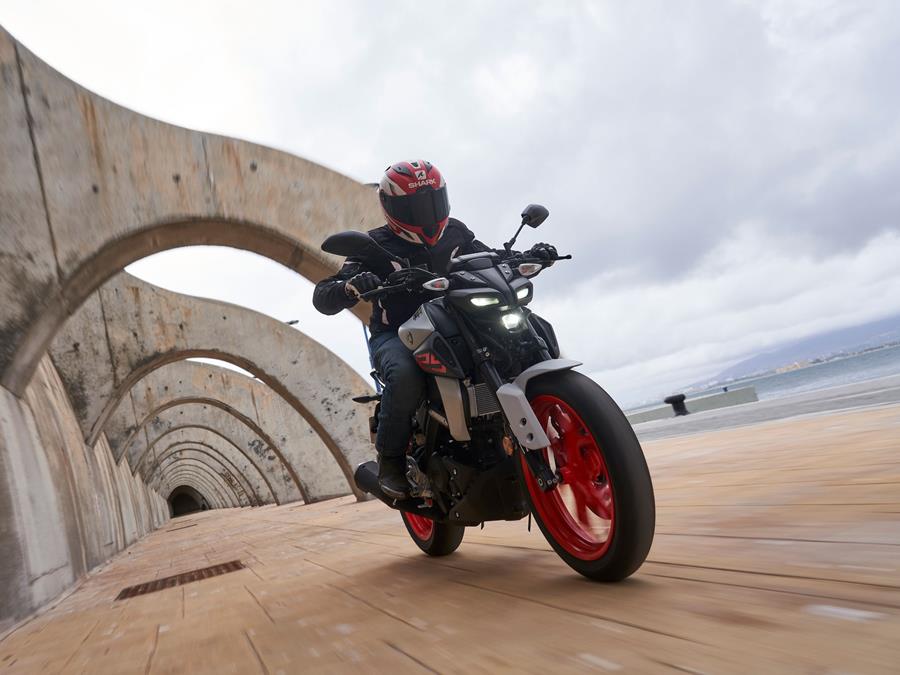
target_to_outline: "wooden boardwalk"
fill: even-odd
[[[350,498],[317,504],[209,512],[178,519],[117,557],[49,611],[27,623],[0,643],[0,673],[135,673],[456,672],[738,672],[871,673],[900,671],[900,405],[797,419],[644,443],[659,501],[657,533],[649,561],[632,579],[617,585],[593,584],[578,577],[551,552],[536,527],[529,534],[525,522],[488,524],[483,531],[470,529],[459,552],[444,559],[428,559],[409,540],[397,516],[378,502],[357,503]],[[115,597],[124,587],[236,559],[247,569],[116,602]]]

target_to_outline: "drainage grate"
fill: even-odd
[[[139,584],[125,588],[117,595],[116,600],[121,600],[178,586],[243,569],[244,565],[238,560],[219,564]]]

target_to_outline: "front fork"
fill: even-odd
[[[560,483],[560,479],[551,469],[548,463],[544,458],[543,454],[538,450],[528,450],[520,446],[520,449],[532,474],[541,490],[547,492],[557,487]]]
[[[502,388],[511,386],[502,379],[493,364],[490,349],[477,343],[465,317],[460,314],[458,324],[462,335],[469,347],[484,381],[490,385],[498,395],[507,418],[507,434],[516,439],[518,445],[532,474],[541,490],[546,491],[554,489],[559,483],[559,478],[552,470],[540,451],[542,447],[536,446],[537,437],[545,436],[524,396],[524,388],[532,375],[517,378],[516,383],[519,388],[516,399],[520,413],[531,417],[533,424],[538,425],[532,427],[534,433],[523,439],[521,434],[512,432],[511,426],[510,412],[503,403]],[[542,339],[532,331],[542,347],[541,356],[544,362],[553,361]],[[579,365],[578,362],[568,362],[561,367],[552,369],[566,369]],[[525,374],[532,369],[526,369]],[[541,366],[540,362],[534,366]]]

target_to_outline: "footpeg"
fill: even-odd
[[[406,459],[407,465],[406,477],[410,485],[410,496],[423,498],[429,507],[431,506],[431,500],[434,496],[430,481],[427,475],[422,472],[414,458],[408,455]]]

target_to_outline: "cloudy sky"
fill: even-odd
[[[521,243],[549,240],[576,259],[546,272],[539,280],[535,308],[554,322],[567,355],[578,358],[625,405],[666,394],[784,341],[900,313],[900,3],[891,0],[858,2],[667,2],[505,1],[477,2],[152,2],[0,0],[0,23],[55,68],[101,94],[141,112],[181,125],[231,135],[282,148],[366,182],[376,181],[386,164],[401,158],[424,157],[438,165],[448,179],[453,212],[489,243],[505,240],[525,203],[547,204],[552,216],[539,231],[526,233]],[[310,306],[311,285],[276,264],[239,251],[193,248],[160,254],[131,266],[130,272],[170,289],[242,303],[281,319],[300,319],[300,327],[367,372],[361,328],[351,317],[320,318]]]

